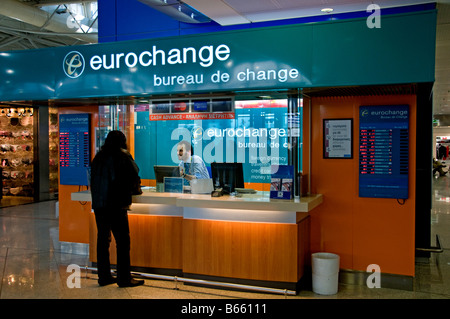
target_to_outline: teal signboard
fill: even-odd
[[[434,59],[436,11],[422,12],[383,17],[381,29],[369,29],[365,19],[361,19],[277,27],[252,29],[187,36],[35,50],[6,52],[0,53],[0,101],[78,98],[199,92],[225,91],[255,89],[275,89],[307,87],[424,82],[434,81]]]

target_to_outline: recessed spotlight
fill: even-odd
[[[326,13],[330,13],[334,10],[331,8],[324,8],[320,10],[323,12]]]

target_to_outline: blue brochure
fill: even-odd
[[[271,170],[272,174],[271,175],[270,198],[279,199],[285,199],[289,200],[292,199],[294,174],[293,166],[289,165],[272,165]]]

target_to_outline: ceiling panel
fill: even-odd
[[[222,25],[226,25],[245,24],[251,22],[241,14],[234,8],[223,1],[219,0],[211,0],[207,1],[201,0],[188,0],[183,1],[205,15]]]

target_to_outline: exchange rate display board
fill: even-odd
[[[409,105],[393,105],[391,106],[360,106],[359,115],[359,197],[365,197],[408,199],[409,141]]]
[[[59,139],[60,167],[60,185],[78,185],[85,186],[89,185],[88,171],[90,164],[90,119],[89,114],[81,113],[83,114],[61,114],[59,118],[59,125],[60,135]]]

